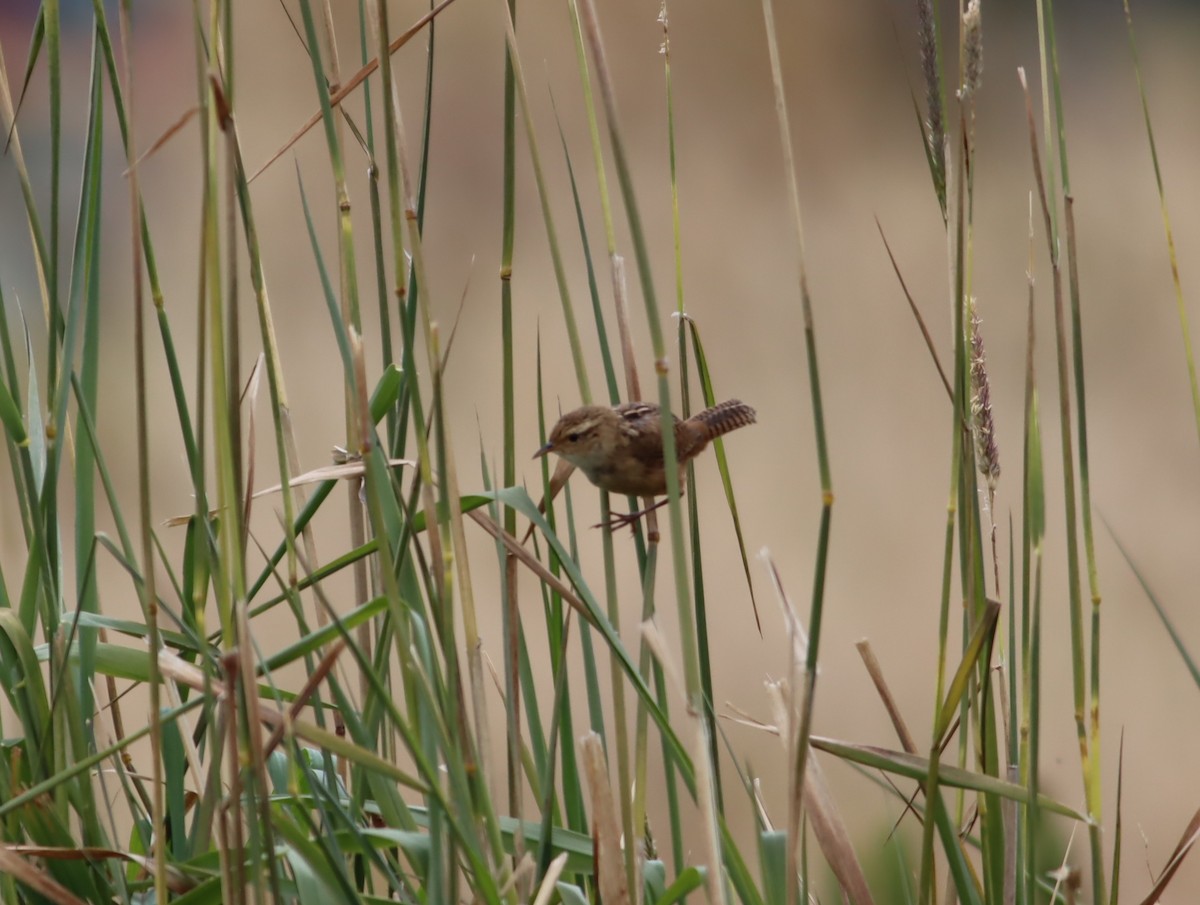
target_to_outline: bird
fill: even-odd
[[[535,460],[553,452],[583,472],[592,484],[609,492],[650,498],[665,495],[667,490],[663,444],[663,419],[660,406],[638,401],[614,406],[586,405],[564,414],[551,431],[547,443],[534,454]],[[674,432],[676,460],[681,467],[700,454],[711,441],[729,432],[757,422],[755,409],[740,400],[730,399],[682,420],[668,413]],[[637,512],[617,516],[608,527],[620,527],[663,505],[663,501]],[[682,467],[679,471],[681,490],[684,474]]]

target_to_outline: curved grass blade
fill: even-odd
[[[1155,905],[1161,901],[1162,895],[1180,867],[1200,837],[1200,810],[1197,810],[1192,816],[1168,862],[1155,882],[1151,891],[1142,901],[1141,905]]]
[[[948,730],[952,726],[965,694],[971,683],[972,676],[980,666],[980,655],[991,650],[991,642],[998,620],[1000,609],[1000,603],[988,600],[984,613],[964,651],[962,659],[950,684],[935,724],[935,737],[940,747]]]
[[[700,889],[704,884],[708,871],[702,866],[690,866],[681,871],[671,885],[664,890],[661,896],[653,900],[654,905],[674,905],[674,903],[685,901],[687,895]]]
[[[24,420],[19,407],[4,381],[0,381],[0,419],[13,443],[22,448],[30,446],[30,439],[24,424]]]
[[[337,91],[329,96],[329,103],[331,107],[339,105],[380,66],[378,59],[374,59],[349,77]],[[389,54],[394,54],[455,0],[443,0],[389,44],[388,50]],[[322,119],[323,111],[318,110],[302,127],[257,170],[250,176],[247,182],[252,182],[267,169]]]
[[[856,744],[812,735],[811,741],[814,748],[851,762],[920,781],[927,779],[929,767],[927,758],[875,746]],[[1028,790],[1025,786],[989,775],[941,764],[939,768],[939,784],[994,795],[1028,805],[1030,798]],[[1084,814],[1043,794],[1038,794],[1037,803],[1039,807],[1086,824],[1088,820]]]
[[[737,505],[723,440],[719,438],[713,441],[713,445],[729,511],[733,522],[737,543],[758,632],[762,637],[762,626],[757,604]],[[696,362],[697,373],[700,380],[706,407],[715,405],[717,400],[713,389],[711,375],[697,325],[694,319],[684,313],[680,320],[687,325],[691,336]]]
[[[1155,137],[1135,39],[1132,15],[1128,0],[1123,0],[1132,62],[1137,84],[1158,196],[1174,290],[1181,337],[1183,341],[1194,415],[1198,433],[1200,433],[1200,386],[1192,345],[1187,308],[1183,293],[1174,236],[1169,215],[1165,191]]]
[[[1117,535],[1112,525],[1102,516],[1105,525],[1116,547],[1134,575],[1192,677],[1195,684],[1200,688],[1200,668],[1188,650],[1183,638],[1160,600],[1151,588],[1146,578],[1133,559],[1130,553]]]
[[[30,636],[13,610],[0,610],[0,664],[3,668],[3,680],[0,684],[21,725],[26,742],[29,747],[28,754],[37,776],[48,775],[51,769],[51,750],[42,750],[49,745],[50,715],[49,702]]]
[[[39,4],[37,16],[33,26],[26,66],[21,87],[14,110],[10,127],[5,138],[4,153],[7,154],[9,146],[16,128],[16,122],[22,108],[45,37],[45,4]]]
[[[597,343],[601,356],[606,385],[611,403],[616,406],[620,399],[620,392],[611,352],[606,325],[602,308],[581,200],[570,154],[552,91],[550,91],[551,106],[558,131],[568,178],[571,188],[587,278],[597,336]]]
[[[369,402],[372,421],[376,426],[397,402],[405,380],[404,372],[392,365],[387,366],[376,385]],[[298,536],[307,525],[336,485],[337,481],[329,481],[318,486],[302,508],[293,527],[293,533]],[[253,600],[286,554],[287,545],[285,540],[279,544],[262,571],[247,593],[247,600]],[[421,514],[420,519],[423,527],[424,519]]]

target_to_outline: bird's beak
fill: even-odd
[[[542,458],[554,450],[554,443],[549,442],[537,450],[532,457],[534,459]]]

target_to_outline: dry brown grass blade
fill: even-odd
[[[296,488],[311,484],[322,483],[329,480],[351,479],[361,477],[365,472],[365,467],[361,460],[357,460],[320,467],[290,478],[287,485],[291,488]],[[162,527],[181,527],[187,525],[195,515],[195,512],[168,518],[162,522]],[[282,491],[282,484],[276,484],[252,493],[250,498],[257,499]],[[390,467],[416,467],[416,460],[397,458],[392,458],[387,460]],[[215,519],[220,510],[214,508],[209,510],[208,516]]]
[[[1142,900],[1141,905],[1153,905],[1158,902],[1178,870],[1200,836],[1200,808],[1193,815],[1171,856],[1148,896]]]
[[[548,905],[556,892],[556,884],[564,869],[568,858],[567,853],[563,852],[552,860],[533,901],[533,905]]]
[[[725,884],[721,869],[721,844],[717,803],[715,797],[714,780],[715,766],[712,760],[712,747],[708,731],[709,721],[696,715],[691,721],[695,728],[695,745],[693,756],[696,766],[696,796],[698,808],[703,822],[699,849],[708,868],[704,879],[710,905],[726,905]]]
[[[297,549],[297,557],[306,577],[311,583],[312,590],[318,605],[316,607],[319,625],[326,626],[337,618],[333,606],[325,594],[320,581],[314,582],[312,564],[307,555]],[[325,668],[326,662],[331,666],[336,662],[336,658],[345,645],[345,639],[340,639],[329,647],[315,674],[322,679],[329,671]],[[344,715],[340,707],[334,707],[333,714],[335,733],[339,736],[344,736],[346,731]],[[343,758],[338,761],[338,773],[344,783],[348,778],[348,766]],[[282,725],[275,728],[267,747],[269,753],[284,727]],[[305,699],[312,692],[306,687],[298,700]],[[290,719],[294,720],[298,715],[298,707],[291,710]],[[310,685],[315,689],[317,683],[310,681]]]
[[[874,902],[865,875],[837,806],[828,790],[828,786],[814,752],[810,752],[805,762],[805,773],[800,791],[804,810],[822,853],[849,901],[855,905],[870,905]],[[785,752],[789,751],[793,741],[782,730],[784,726],[795,725],[798,719],[796,696],[791,693],[787,683],[778,682],[767,684],[768,695]]]
[[[870,905],[874,902],[863,870],[837,806],[832,797],[817,758],[811,753],[807,760],[804,787],[804,800],[808,819],[822,851],[850,902],[856,905]]]
[[[789,781],[788,830],[792,839],[799,839],[799,815],[806,814],[822,852],[849,901],[857,905],[867,905],[874,902],[863,870],[837,807],[828,789],[814,752],[810,751],[804,759],[803,777],[798,783],[793,775]],[[804,684],[801,680],[807,656],[808,638],[800,617],[787,593],[775,563],[765,548],[761,555],[767,568],[791,639],[792,655],[788,680],[768,683],[767,691],[786,757],[791,765],[796,763],[795,750],[803,706]]]
[[[467,278],[464,283],[459,303],[438,367],[443,375],[446,371],[450,356],[461,320],[470,287],[476,256],[472,255],[468,268]]]
[[[515,750],[531,793],[536,800],[542,800],[543,792],[541,782],[528,743],[519,730],[515,736]],[[482,660],[493,683],[494,688],[502,705],[507,706],[509,700],[506,693],[503,680],[492,658],[485,651],[482,656]],[[525,895],[520,901],[528,901],[529,896]]]
[[[78,898],[46,873],[38,869],[26,859],[15,853],[8,846],[0,846],[0,871],[13,877],[30,888],[58,905],[88,905],[84,901]]]
[[[549,503],[558,495],[575,469],[573,465],[565,459],[560,458],[550,481],[548,494],[538,503],[538,511],[544,514]],[[523,545],[528,542],[535,528],[532,521],[520,543]]]
[[[500,887],[498,892],[501,897],[511,897],[510,893],[515,893],[516,901],[525,902],[529,900],[528,896],[522,891],[531,886],[536,877],[537,865],[530,854],[526,851],[522,855],[506,881]]]
[[[243,773],[239,734],[239,701],[236,692],[241,661],[239,651],[235,648],[224,653],[221,659],[221,667],[231,693],[224,694],[219,706],[225,722],[226,763],[228,790],[217,809],[221,815],[219,836],[220,844],[223,902],[247,903],[246,892],[248,880],[247,867],[250,861],[245,850],[245,834],[250,822],[244,819]]]
[[[936,350],[932,337],[916,304],[906,284],[878,217],[875,221],[895,274],[927,346],[928,350],[950,400],[953,401],[953,392]]]
[[[620,345],[626,380],[626,389],[629,401],[641,400],[642,396],[636,362],[636,357],[630,328],[625,263],[623,256],[614,253],[611,258],[614,293],[614,305]]]
[[[858,650],[870,677],[878,692],[895,730],[903,749],[906,753],[914,755],[918,754],[917,746],[883,676],[882,669],[868,641],[864,639],[855,645]],[[919,786],[911,795],[905,795],[890,777],[884,775],[883,779],[895,790],[897,796],[905,801],[905,807],[893,825],[893,834],[910,811],[920,820],[914,805],[915,800],[923,792],[923,786]]]
[[[645,619],[640,626],[640,635],[652,655],[662,668],[667,684],[685,705],[687,701],[686,687],[678,665],[675,660],[670,654],[670,650],[658,627],[657,623],[652,619]]]
[[[552,574],[544,565],[525,549],[523,545],[514,537],[506,532],[488,516],[478,509],[465,513],[497,540],[501,541],[511,554],[552,590],[559,594],[570,605],[590,624],[594,624],[593,616],[587,607],[562,580]]]
[[[338,638],[330,647],[314,670],[307,678],[303,687],[289,706],[287,719],[275,727],[264,745],[264,758],[268,757],[280,742],[289,723],[297,717],[319,685],[332,670],[339,656],[346,646],[345,638]]]
[[[1025,72],[1023,67],[1018,67],[1017,74],[1024,95],[1035,181],[1044,221],[1044,225],[1048,241],[1053,243],[1054,232],[1044,179],[1038,140],[1037,126]],[[1057,273],[1058,267],[1058,260],[1055,248],[1050,249],[1053,268]]]
[[[104,678],[108,702],[102,709],[109,712],[114,737],[119,742],[124,741],[126,734],[122,710],[120,703],[124,693],[118,691],[116,679],[111,675],[106,674]],[[127,747],[122,746],[118,762],[121,769],[130,776],[133,787],[140,799],[145,810],[150,811],[150,800],[143,782],[136,777],[136,771],[132,755]],[[102,642],[108,643],[108,634],[106,628],[100,628],[99,637]]]
[[[584,772],[592,801],[592,821],[596,871],[601,900],[609,905],[630,905],[631,900],[626,881],[621,846],[621,832],[614,805],[610,779],[600,736],[592,731],[581,738],[580,744]]]
[[[915,742],[896,704],[868,641],[864,640],[856,644],[870,677],[875,685],[900,741],[903,749],[907,754],[919,755]],[[915,801],[923,792],[924,787],[922,783],[909,795],[903,795],[890,777],[884,776],[885,780],[895,789],[898,796],[904,799],[905,806],[893,827],[893,833],[907,814],[911,812],[920,820],[921,818],[915,807]],[[948,734],[942,745],[943,751],[956,731],[957,719],[955,725]],[[1001,683],[1002,694],[1004,687]]]
[[[111,859],[122,860],[139,866],[148,872],[152,871],[153,859],[130,852],[98,847],[69,848],[35,845],[0,845],[0,851],[6,850],[16,854],[44,859],[65,860],[84,860],[90,862]],[[196,883],[189,878],[172,865],[167,865],[167,884],[173,892],[182,894],[195,887]]]
[[[870,647],[869,642],[863,640],[856,645],[863,659],[868,672],[879,693],[903,748],[907,754],[917,755],[918,751],[915,744],[882,674],[881,668]],[[920,783],[911,794],[905,794],[890,776],[883,774],[881,778],[893,789],[897,797],[905,802],[905,806],[893,824],[888,839],[895,833],[906,816],[911,812],[919,822],[923,819],[915,807],[915,801],[923,792],[924,786]]]
[[[349,461],[320,467],[290,478],[288,486],[292,488],[326,481],[362,477],[365,473],[365,466],[360,458]],[[416,467],[416,461],[411,459],[393,458],[388,460],[389,467]],[[253,493],[255,499],[268,495],[280,492],[283,485],[276,484]]]
[[[332,732],[306,720],[292,720],[291,727],[296,737],[315,747],[349,751],[369,762],[392,770],[391,775],[409,788],[424,792],[426,787],[422,781],[394,769],[391,763],[348,740],[341,739]],[[230,683],[213,677],[206,679],[199,667],[187,662],[169,650],[164,650],[157,656],[161,675],[197,690],[205,690],[216,698],[236,704],[237,695],[229,694]],[[254,714],[259,722],[272,729],[281,726],[288,717],[285,713],[256,699]],[[227,675],[236,681],[241,655],[235,651],[223,658]],[[237,715],[231,706],[226,716],[226,726],[232,726]],[[254,667],[261,672],[261,666]],[[236,757],[236,751],[229,755]]]
[[[443,0],[389,44],[388,53],[392,55],[417,34],[455,0]],[[360,69],[340,88],[330,96],[331,106],[337,106],[367,78],[378,69],[378,58],[374,58]],[[321,120],[322,112],[318,111],[273,155],[247,181],[252,182],[272,165]]]
[[[874,684],[905,752],[911,754],[918,754],[917,747],[884,678],[881,668],[868,641],[864,639],[855,645]]]
[[[187,110],[145,151],[137,158],[134,165],[139,166],[156,153],[172,138],[193,118],[200,112],[199,106],[193,106]],[[121,175],[126,178],[129,174],[130,168],[126,168]]]
[[[265,355],[260,353],[256,360],[245,389],[239,402],[240,407],[246,409],[247,423],[245,458],[245,478],[242,523],[244,534],[240,542],[243,553],[248,539],[253,505],[256,473],[257,404],[262,384],[262,378],[264,373]]]

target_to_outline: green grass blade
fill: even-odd
[[[989,600],[983,615],[965,648],[962,659],[950,683],[946,697],[935,721],[934,738],[940,747],[959,710],[973,678],[982,668],[985,672],[990,664],[981,659],[983,654],[990,651],[999,616],[1000,604]]]
[[[1113,541],[1122,557],[1130,569],[1151,605],[1195,684],[1200,688],[1200,667],[1190,652],[1181,633],[1165,607],[1151,587],[1147,578],[1111,525],[1105,519],[1105,524]]]
[[[758,611],[743,533],[726,452],[723,440],[718,438],[713,445],[729,511],[733,524],[739,553],[755,620],[760,636],[762,632],[761,620]],[[686,324],[692,340],[692,345],[696,360],[696,366],[706,406],[711,406],[717,403],[707,359],[700,336],[698,326],[693,318],[685,315],[682,319]]]
[[[30,443],[30,439],[25,427],[24,420],[20,408],[4,381],[0,381],[0,420],[3,424],[10,440],[18,447],[27,447]]]
[[[615,406],[620,400],[620,392],[607,332],[583,209],[571,156],[552,91],[550,97],[572,194],[580,240],[580,247],[584,258],[589,294],[592,304],[593,317],[609,401]]]

